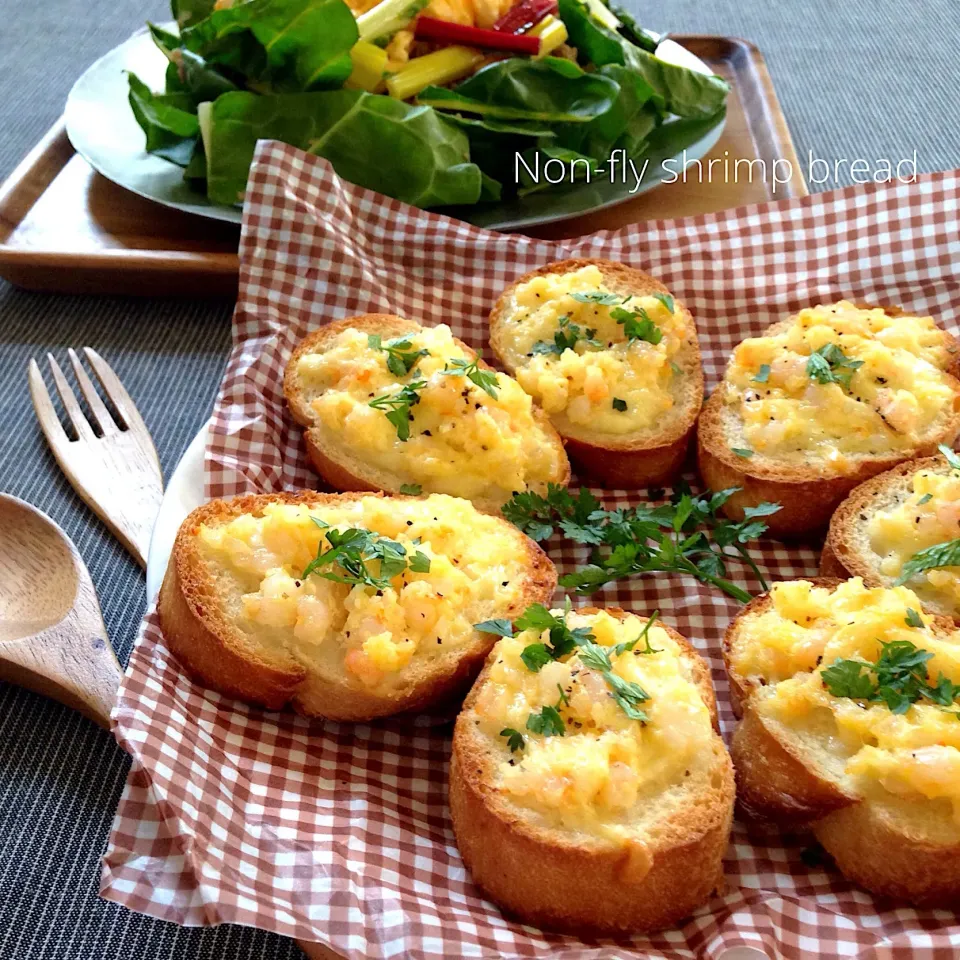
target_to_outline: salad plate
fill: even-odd
[[[216,205],[184,179],[181,167],[145,150],[145,137],[130,107],[128,74],[134,73],[150,90],[163,90],[168,63],[147,29],[142,29],[94,63],[77,81],[69,94],[65,111],[66,131],[75,150],[101,175],[129,191],[170,208],[216,220],[239,223],[243,215],[240,206]],[[652,134],[642,159],[649,162],[640,185],[632,175],[595,176],[592,183],[579,183],[494,202],[435,208],[441,212],[489,229],[514,230],[558,221],[621,204],[676,178],[678,172],[706,155],[722,136],[725,118],[723,114],[701,119],[693,117],[662,126]],[[676,42],[666,39],[657,46],[656,58],[704,74],[713,73],[705,63]],[[161,25],[163,31],[176,31],[175,22]]]

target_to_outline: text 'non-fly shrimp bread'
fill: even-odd
[[[703,397],[703,378],[695,324],[688,310],[660,282],[640,271],[612,261],[575,259],[548,264],[517,279],[499,298],[490,316],[491,346],[501,363],[544,409],[563,438],[581,479],[602,486],[634,489],[668,483],[680,472]]]
[[[716,728],[716,708],[707,665],[680,634],[660,623],[617,609],[549,610],[529,608],[498,643],[465,702],[455,728],[450,775],[450,807],[457,844],[472,877],[491,899],[524,921],[546,928],[574,933],[624,933],[662,929],[679,921],[707,900],[722,884],[722,858],[728,843],[734,795],[732,766]]]
[[[730,516],[741,520],[743,508],[764,501],[781,503],[782,509],[768,521],[773,535],[803,536],[825,527],[835,507],[857,484],[908,459],[935,453],[939,443],[951,443],[960,431],[960,383],[957,379],[958,343],[930,317],[913,316],[892,308],[862,307],[843,301],[831,305],[806,308],[757,337],[744,340],[735,350],[722,380],[705,405],[698,426],[698,454],[701,476],[710,489],[742,488],[724,506]]]
[[[821,575],[836,577],[860,576],[868,586],[891,586],[903,583],[916,593],[926,611],[960,620],[960,457],[945,448],[945,455],[909,461],[856,487],[834,513],[821,557]]]
[[[549,600],[556,585],[556,570],[540,548],[504,520],[478,511],[467,501],[440,495],[419,498],[306,492],[247,496],[211,502],[190,513],[180,528],[157,604],[166,642],[185,667],[206,685],[234,697],[278,710],[289,702],[302,714],[346,720],[367,719],[425,707],[465,687],[478,671],[494,639],[474,629],[473,624],[488,618],[514,616],[532,602]]]
[[[738,801],[747,815],[791,829],[810,828],[846,877],[874,892],[925,905],[956,905],[960,897],[960,636],[952,620],[922,613],[918,598],[906,588],[869,588],[857,579],[780,582],[749,605],[728,628],[724,650],[736,711],[743,716],[732,740]]]
[[[549,483],[566,484],[571,470],[561,440],[544,414],[512,378],[492,370],[444,326],[428,327],[395,316],[371,314],[330,323],[307,337],[294,352],[285,370],[284,393],[295,420],[306,428],[307,451],[315,468],[335,489],[404,492],[413,485],[428,493],[444,493],[469,499],[482,508],[496,510],[517,491],[545,492]]]

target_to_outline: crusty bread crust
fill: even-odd
[[[763,718],[756,709],[757,697],[764,695],[755,679],[737,675],[730,656],[737,639],[739,624],[745,616],[764,611],[772,603],[767,593],[750,603],[731,624],[724,639],[724,660],[734,694],[735,712],[743,717],[734,734],[731,751],[736,772],[738,811],[751,822],[794,831],[811,829],[845,876],[874,893],[900,898],[925,906],[956,906],[960,894],[960,843],[937,842],[930,831],[923,832],[922,820],[898,817],[895,807],[850,793],[841,783],[822,775],[800,746]],[[834,589],[843,581],[824,577],[810,579],[815,585]],[[952,630],[954,625],[948,618],[936,617],[935,629]],[[902,801],[909,810],[911,802]]]
[[[353,328],[371,334],[379,334],[386,339],[418,332],[423,327],[414,321],[387,314],[364,314],[329,323],[305,337],[294,350],[285,369],[283,385],[285,399],[295,421],[305,428],[304,438],[308,457],[315,470],[332,489],[342,491],[380,491],[398,494],[402,485],[412,482],[415,478],[394,475],[364,462],[352,455],[348,447],[319,427],[300,380],[297,365],[302,356],[314,352],[345,330]],[[570,470],[561,439],[542,410],[534,404],[533,416],[548,438],[555,443],[562,456],[562,470],[555,482],[565,487],[570,477]],[[474,498],[473,503],[482,510],[498,511],[503,501],[490,498]],[[477,353],[459,339],[453,339],[470,360],[477,359]],[[494,369],[480,358],[477,365],[484,370]]]
[[[855,488],[836,510],[832,517],[820,561],[820,574],[826,576],[861,577],[868,587],[891,587],[895,579],[881,573],[878,567],[879,558],[871,549],[866,530],[868,521],[880,510],[889,509],[909,498],[912,478],[919,472],[949,473],[952,469],[944,456],[939,455],[908,461],[871,479]],[[960,612],[921,598],[926,612],[960,619]]]
[[[670,419],[663,429],[621,436],[603,435],[589,428],[578,428],[564,419],[554,421],[582,481],[605,488],[633,489],[668,484],[682,470],[703,397],[703,373],[695,323],[683,303],[675,298],[675,308],[687,315],[690,333],[678,359],[685,376],[685,389],[682,395],[682,416]],[[503,332],[510,301],[516,288],[536,276],[553,273],[567,273],[592,265],[600,269],[608,285],[617,290],[642,296],[657,293],[669,295],[670,291],[656,279],[641,271],[621,263],[600,259],[574,258],[547,264],[519,277],[499,297],[490,314],[490,346],[501,364],[513,375],[516,371],[506,358]]]
[[[868,803],[859,803],[836,811],[818,822],[814,828],[815,835],[846,877],[878,895],[909,901],[920,906],[956,909],[960,896],[960,844],[932,843],[908,832],[889,811]]]
[[[715,389],[704,406],[697,425],[697,454],[700,473],[706,486],[714,490],[736,487],[742,488],[725,503],[723,510],[731,519],[742,520],[744,508],[766,501],[781,503],[781,510],[766,519],[770,535],[787,539],[810,536],[826,527],[836,507],[857,486],[875,476],[913,458],[935,454],[940,443],[952,444],[960,432],[960,343],[947,332],[947,349],[951,359],[945,371],[953,381],[955,400],[953,413],[945,418],[938,432],[923,443],[912,449],[879,457],[859,457],[851,474],[823,477],[815,466],[806,466],[758,456],[743,458],[732,452],[728,442],[723,417],[723,405],[720,388]],[[904,313],[900,308],[884,307],[888,315],[895,316]],[[763,335],[775,332],[785,321],[769,326]],[[858,303],[857,307],[870,308],[872,304]]]
[[[192,677],[225,695],[278,710],[289,703],[300,714],[340,720],[365,720],[423,708],[460,693],[475,675],[497,638],[477,632],[472,643],[448,654],[410,665],[403,673],[403,683],[387,691],[372,690],[353,680],[338,662],[337,667],[304,663],[285,651],[272,650],[244,635],[224,612],[222,599],[198,548],[197,533],[200,524],[219,525],[247,513],[258,514],[267,503],[322,504],[354,500],[371,494],[358,492],[339,494],[308,492],[240,496],[231,500],[214,500],[192,512],[180,527],[160,593],[157,607],[166,643]],[[517,539],[517,551],[526,558],[525,584],[511,616],[517,615],[531,603],[549,603],[556,587],[557,571],[542,549],[505,521],[500,521]]]
[[[453,826],[459,850],[475,882],[496,902],[523,921],[545,928],[573,934],[646,932],[675,925],[722,887],[722,858],[728,844],[734,796],[732,765],[718,734],[713,739],[712,771],[705,791],[692,797],[689,806],[662,822],[656,839],[623,844],[574,836],[562,830],[542,826],[531,812],[511,802],[494,788],[496,759],[486,738],[478,732],[470,713],[495,658],[493,653],[467,698],[455,727],[450,774],[450,803]],[[691,664],[695,681],[716,725],[716,705],[707,664],[678,632],[666,627]],[[626,611],[608,608],[607,613],[625,618]]]

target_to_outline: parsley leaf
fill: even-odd
[[[596,329],[588,328],[584,331],[579,325],[571,324],[569,316],[559,318],[559,328],[554,334],[553,342],[538,341],[531,347],[533,354],[554,354],[559,356],[567,349],[573,350],[578,341],[583,341],[588,347],[599,348],[603,345],[596,338]]]
[[[466,376],[469,380],[482,389],[495,400],[498,396],[498,378],[495,371],[478,368],[479,356],[469,362],[462,358],[453,358],[444,367],[441,373],[446,375],[461,376]]]
[[[474,629],[480,632],[489,633],[503,637],[514,637],[514,630],[511,621],[506,619],[491,619],[473,625]]]
[[[418,550],[414,554],[409,563],[409,568],[412,572],[421,573],[429,573],[431,566],[430,558]]]
[[[571,294],[571,298],[581,303],[590,303],[610,306],[622,302],[622,297],[616,293],[599,291],[577,292]]]
[[[620,412],[623,412],[627,410],[627,404],[625,400],[618,398],[614,397],[612,401],[612,408]]]
[[[414,483],[412,484],[401,484],[399,490],[400,494],[416,496],[422,494],[422,484]]]
[[[834,696],[850,698],[869,703],[883,703],[895,714],[905,714],[912,704],[924,699],[945,708],[953,706],[960,692],[960,685],[955,685],[940,673],[935,685],[931,685],[927,665],[933,654],[918,647],[907,639],[881,643],[881,653],[874,664],[855,659],[838,659],[830,666],[821,671],[821,678],[827,691]],[[908,608],[907,623],[912,613],[920,620],[916,612]]]
[[[746,563],[766,590],[764,578],[745,546],[766,531],[765,518],[780,509],[779,505],[764,503],[746,510],[744,520],[736,523],[717,515],[736,488],[694,496],[687,487],[679,486],[668,504],[655,507],[649,504],[609,511],[584,487],[576,495],[557,485],[550,485],[546,496],[527,492],[515,495],[502,509],[503,516],[534,539],[545,540],[558,531],[572,541],[593,546],[589,564],[561,578],[560,585],[587,596],[606,584],[640,574],[665,572],[689,574],[744,603],[750,601],[750,594],[727,579],[726,565],[730,560]]]
[[[540,604],[533,604],[527,608],[522,616],[515,621],[516,631],[533,630],[539,633],[549,631],[550,646],[545,648],[553,659],[557,659],[571,652],[580,644],[595,639],[589,628],[576,628],[571,630],[566,624],[566,614],[562,617],[557,617]]]
[[[525,740],[523,734],[512,728],[505,728],[500,731],[500,736],[507,738],[507,745],[511,752],[515,752],[522,751],[525,744]]]
[[[642,307],[634,311],[627,310],[622,307],[618,307],[610,311],[611,317],[618,323],[623,325],[625,334],[630,341],[642,340],[655,345],[661,342],[663,335],[660,329]]]
[[[565,732],[565,724],[557,708],[553,706],[544,706],[541,711],[529,714],[525,727],[532,732],[546,736],[563,736]]]
[[[632,641],[625,643],[618,644],[611,648],[613,655],[618,656],[623,653],[633,651],[640,641],[644,641],[644,648],[638,652],[643,655],[656,654],[654,653],[662,652],[651,647],[649,636],[649,631],[659,616],[659,610],[655,610],[645,624],[640,634]]]
[[[926,492],[918,501],[918,505],[924,505],[932,499],[932,494]]]
[[[905,620],[905,622],[908,626],[916,628],[922,628],[924,624],[918,612],[912,608],[907,608],[907,614]]]
[[[850,389],[850,382],[853,372],[863,366],[863,361],[849,359],[836,344],[828,343],[811,353],[806,366],[806,373],[810,378],[823,385],[836,383],[847,389]]]
[[[635,682],[625,680],[616,674],[609,671],[604,674],[605,679],[612,690],[614,699],[629,718],[643,722],[647,722],[650,718],[644,711],[637,709],[638,705],[650,699],[648,694]]]
[[[732,447],[731,449],[738,457],[745,458],[751,458],[754,454],[754,450],[747,448],[742,448]]]
[[[383,590],[391,586],[391,580],[407,569],[406,548],[402,545],[363,528],[352,528],[342,531],[330,528],[326,533],[326,540],[330,548],[324,551],[324,539],[320,541],[316,558],[308,564],[301,575],[302,580],[314,574],[326,579],[350,585],[361,585]],[[379,569],[375,574],[370,564],[378,564]]]
[[[960,566],[960,538],[936,544],[919,551],[903,564],[900,574],[894,582],[894,586],[900,586],[918,574],[927,570],[945,567]]]
[[[424,380],[416,380],[405,385],[397,392],[382,395],[369,401],[369,406],[384,411],[388,420],[396,428],[398,438],[403,442],[409,439],[410,433],[411,408],[420,402],[420,396],[418,391],[423,389],[428,383]]]
[[[675,311],[675,302],[673,297],[669,294],[655,293],[653,295],[665,308],[672,315]]]
[[[414,350],[409,336],[399,337],[383,342],[380,334],[370,334],[368,338],[368,346],[372,349],[385,352],[387,356],[386,364],[389,371],[399,378],[408,375],[417,362],[421,357],[430,355],[426,349]]]
[[[960,456],[950,447],[944,444],[940,444],[938,448],[941,453],[947,460],[949,464],[953,469],[960,470]]]
[[[875,691],[876,687],[869,670],[869,665],[862,661],[837,658],[833,664],[821,671],[821,678],[828,691],[832,696],[868,700]],[[865,674],[862,672],[865,668],[869,672]]]
[[[521,659],[529,671],[534,672],[539,672],[541,668],[554,659],[550,651],[544,643],[541,642],[527,645],[521,653]]]
[[[765,364],[761,364],[756,375],[753,379],[754,382],[759,383],[767,383],[771,369],[769,364],[763,363]]]

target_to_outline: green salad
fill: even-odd
[[[184,168],[184,178],[217,205],[241,203],[257,140],[280,140],[327,159],[342,178],[422,208],[493,203],[537,191],[570,189],[569,185],[533,182],[524,172],[555,158],[581,172],[601,169],[613,150],[621,149],[639,165],[654,143],[677,154],[723,118],[728,87],[721,78],[665,62],[656,56],[658,41],[623,12],[605,7],[600,0],[499,0],[509,11],[490,27],[452,23],[432,16],[424,0],[385,0],[357,14],[342,0],[172,0],[177,33],[148,25],[154,41],[168,61],[165,89],[158,93],[129,73],[129,103],[146,137],[146,150]]]

